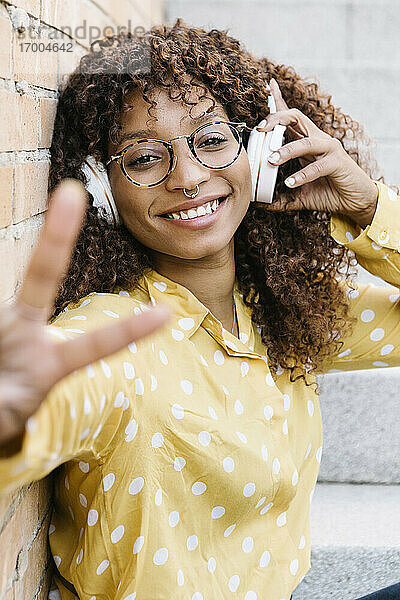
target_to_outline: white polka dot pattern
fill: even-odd
[[[172,511],[169,515],[169,524],[171,527],[175,527],[178,524],[179,520],[179,512],[177,511]]]
[[[214,557],[210,557],[208,561],[208,569],[210,573],[214,573],[216,568],[216,561]]]
[[[199,482],[195,482],[192,486],[192,493],[195,495],[200,495],[204,493],[206,491],[207,487],[205,483],[203,482],[197,481]]]
[[[105,492],[109,491],[111,489],[115,482],[115,474],[113,473],[108,473],[103,479],[103,488]]]
[[[135,495],[139,493],[142,489],[144,485],[144,478],[140,476],[134,479],[129,485],[129,490],[128,490],[130,495]]]
[[[144,544],[144,536],[139,536],[135,541],[133,548],[133,554],[138,554],[142,548]]]
[[[361,321],[363,321],[365,323],[371,322],[375,317],[375,312],[371,309],[366,309],[361,312]]]
[[[158,549],[155,553],[153,557],[153,561],[155,565],[163,565],[168,559],[168,549],[164,547]]]
[[[65,501],[64,522],[55,512],[48,532],[57,551],[55,561],[72,582],[77,572],[84,577],[90,600],[107,596],[108,589],[117,589],[122,600],[139,600],[140,590],[157,600],[157,589],[169,596],[181,595],[193,600],[209,600],[217,590],[244,600],[262,600],[266,588],[276,600],[289,600],[290,593],[305,574],[310,554],[308,523],[312,493],[322,457],[322,437],[319,404],[314,389],[299,381],[291,382],[288,370],[278,365],[271,373],[268,350],[261,341],[261,328],[252,323],[250,309],[236,296],[240,339],[231,334],[186,288],[155,273],[146,276],[138,289],[121,294],[92,294],[76,308],[60,314],[53,328],[59,335],[75,326],[90,329],[106,325],[167,300],[174,310],[169,323],[149,337],[130,343],[126,348],[78,371],[58,384],[54,403],[45,401],[40,412],[26,423],[27,445],[48,440],[44,459],[34,476],[61,464],[58,485]],[[337,372],[361,368],[385,368],[398,365],[400,290],[354,284],[354,289],[342,284],[356,322],[353,332],[331,331],[330,339],[344,341],[327,366],[327,371]],[[347,222],[340,225],[339,237],[345,245],[349,239],[360,263],[390,276],[392,283],[399,282],[398,234],[381,220],[379,226],[361,234]],[[19,483],[32,476],[29,463],[20,459],[11,473],[0,459],[0,481]],[[131,581],[126,583],[119,564],[131,564]],[[385,230],[389,236],[389,247],[377,237]],[[263,585],[252,575],[262,570]],[[207,569],[197,569],[199,559],[206,561]],[[77,532],[71,549],[71,524]]]
[[[198,536],[196,535],[192,535],[187,538],[186,546],[187,545],[187,550],[191,551],[195,550],[198,546]]]
[[[184,585],[185,581],[184,575],[181,569],[179,569],[177,575],[177,584],[181,587]]]
[[[267,550],[265,550],[262,555],[259,562],[259,566],[262,568],[264,568],[268,566],[270,562],[271,556],[269,551]]]
[[[299,565],[299,563],[298,559],[295,559],[291,561],[290,566],[290,571],[293,576],[295,576],[297,573]]]
[[[255,483],[251,482],[248,483],[247,482],[243,489],[243,494],[245,497],[249,497],[253,495],[255,492],[255,487],[256,489]]]
[[[228,582],[228,586],[231,592],[236,592],[238,588],[240,583],[240,579],[239,575],[235,575],[231,576]]]
[[[124,536],[125,530],[124,525],[120,525],[114,529],[111,533],[111,542],[114,544],[118,543],[122,538]]]
[[[88,514],[88,521],[87,521],[89,526],[93,526],[97,523],[99,515],[98,514],[97,510],[93,509],[91,509]]]
[[[108,567],[110,563],[108,563],[110,562],[106,559],[99,564],[96,570],[97,575],[101,575],[105,572]]]
[[[61,561],[61,557],[57,555],[53,555],[53,558],[55,563],[58,569],[59,565],[60,567]]]
[[[378,341],[382,340],[385,335],[385,333],[384,329],[380,328],[375,328],[370,334],[370,339],[373,341]]]

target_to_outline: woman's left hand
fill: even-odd
[[[297,199],[287,205],[284,200],[276,201],[266,207],[271,210],[298,210],[305,209],[346,215],[363,227],[371,223],[376,209],[379,189],[373,181],[347,153],[339,140],[330,136],[317,127],[310,118],[297,109],[289,109],[281,94],[278,84],[275,79],[271,79],[270,86],[276,104],[277,112],[266,117],[266,126],[257,130],[262,131],[270,131],[278,124],[285,125],[290,138],[294,140],[286,144],[279,150],[273,153],[269,159],[270,164],[281,165],[294,158],[298,158],[303,168],[290,176],[284,181],[290,189],[299,188]]]

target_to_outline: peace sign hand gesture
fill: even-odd
[[[330,136],[317,127],[310,118],[297,109],[290,109],[283,98],[278,84],[275,79],[271,79],[270,86],[277,108],[277,112],[266,117],[266,126],[258,129],[260,131],[270,131],[278,124],[285,125],[291,141],[269,157],[269,163],[280,166],[292,158],[298,158],[303,168],[286,179],[285,184],[291,188],[299,188],[296,200],[287,205],[285,201],[275,201],[266,207],[270,210],[296,210],[307,209],[346,215],[363,227],[370,223],[375,212],[378,196],[378,188],[372,180],[347,153],[339,140]]]
[[[22,287],[13,305],[4,303],[0,306],[0,446],[21,435],[27,420],[38,408],[56,382],[77,369],[126,347],[129,343],[150,333],[165,323],[170,315],[169,308],[161,304],[138,316],[133,316],[118,323],[65,342],[52,341],[45,331],[45,326],[51,313],[59,282],[66,271],[82,222],[86,206],[86,193],[80,181],[70,179],[61,183],[53,194],[52,199],[41,234],[39,243],[32,256]]]

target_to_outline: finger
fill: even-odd
[[[283,110],[289,110],[289,106],[286,103],[283,97],[278,83],[275,78],[271,78],[270,83],[270,87],[275,101],[276,107],[278,111]]]
[[[286,126],[286,130],[284,139],[290,140],[294,140],[303,139],[304,135],[298,132],[290,126]],[[261,132],[265,132],[272,128],[267,127],[267,129],[266,129],[262,127],[261,128],[257,127],[257,130]],[[265,119],[267,123],[267,121],[269,117],[266,117]]]
[[[75,370],[116,352],[125,347],[131,342],[147,335],[160,327],[170,318],[171,314],[169,307],[163,304],[151,308],[142,314],[125,319],[115,325],[109,326],[96,330],[64,343],[55,343],[55,350],[58,367],[56,371],[56,381]]]
[[[286,130],[289,138],[292,139],[296,140],[299,139],[303,139],[304,136],[298,132],[290,126],[287,126]]]
[[[62,182],[56,189],[52,195],[50,204],[38,243],[28,266],[21,289],[16,300],[16,307],[20,314],[26,318],[40,318],[46,314],[53,303],[59,283],[68,266],[75,242],[80,230],[86,207],[87,195],[83,185],[76,180],[69,179]]]
[[[268,159],[269,162],[275,165],[280,165],[292,159],[307,156],[313,156],[322,155],[331,151],[336,150],[336,143],[333,143],[333,139],[314,137],[313,138],[307,137],[296,141],[288,143],[283,146],[278,150],[273,152]]]
[[[327,156],[310,164],[292,175],[285,180],[285,184],[290,188],[294,188],[316,180],[321,177],[330,175],[334,170],[336,166],[336,163],[331,156]]]
[[[295,108],[271,114],[266,118],[266,125],[263,127],[257,127],[257,131],[271,131],[278,124],[286,126],[286,127],[291,126],[295,132],[305,137],[309,137],[314,134],[317,134],[322,136],[327,135],[314,124],[312,120],[297,109]]]

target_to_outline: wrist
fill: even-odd
[[[365,207],[361,210],[348,211],[346,215],[363,229],[372,223],[377,208],[379,192],[378,186],[371,179],[371,191],[368,198],[365,203]]]

